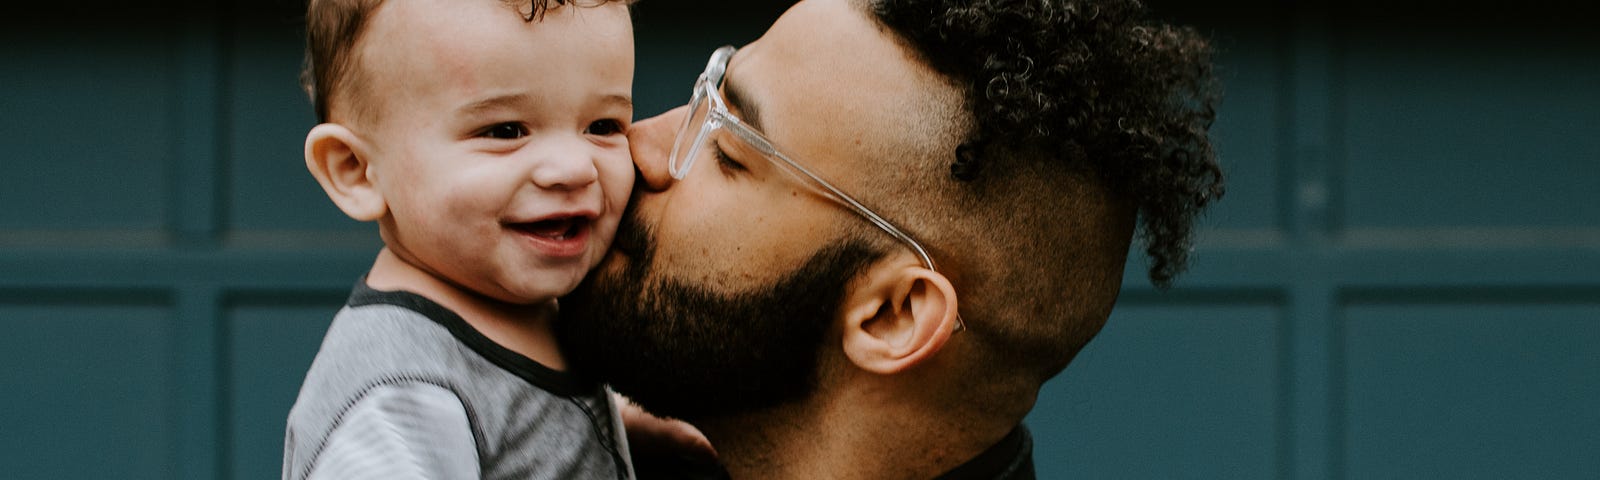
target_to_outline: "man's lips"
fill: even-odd
[[[651,260],[654,230],[650,224],[644,223],[641,219],[640,210],[631,207],[624,213],[617,227],[616,233],[611,246],[611,252],[617,253],[631,257],[634,261],[647,263]]]

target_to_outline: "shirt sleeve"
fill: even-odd
[[[442,387],[425,382],[377,386],[346,412],[341,423],[331,433],[307,478],[311,480],[336,479],[452,479],[480,478],[478,453],[464,404],[454,393]]]

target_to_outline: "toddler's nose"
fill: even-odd
[[[638,187],[653,191],[667,190],[673,180],[668,167],[669,156],[679,127],[687,113],[687,106],[682,106],[657,116],[637,122],[629,129],[629,142],[634,162],[640,174]]]
[[[598,152],[593,151],[593,147],[580,138],[577,141],[568,141],[540,152],[543,156],[533,168],[531,174],[531,181],[540,187],[555,190],[580,190],[598,181],[597,157]]]

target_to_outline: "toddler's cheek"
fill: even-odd
[[[631,196],[635,183],[635,169],[629,156],[623,155],[621,164],[610,167],[611,172],[602,172],[604,176],[601,185],[608,209],[607,217],[615,215],[613,219],[620,218]]]

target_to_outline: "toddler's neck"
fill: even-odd
[[[411,292],[433,301],[459,315],[472,327],[497,344],[555,370],[565,370],[565,363],[555,342],[552,322],[556,317],[556,303],[554,299],[531,305],[509,304],[468,290],[446,281],[403,260],[389,249],[382,249],[366,279],[367,286],[377,290]]]

